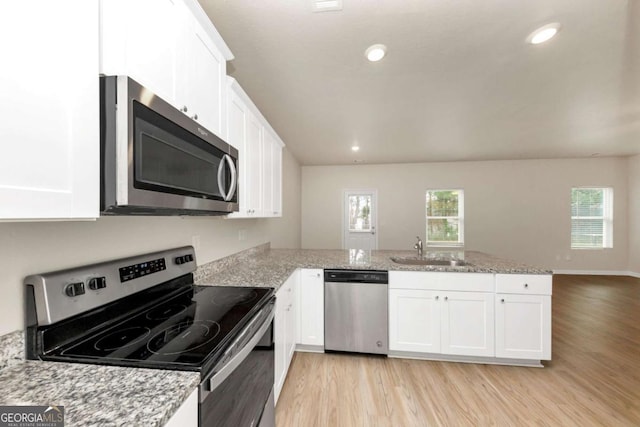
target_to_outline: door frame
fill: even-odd
[[[372,211],[372,226],[374,238],[374,250],[378,250],[378,200],[377,189],[358,189],[350,188],[348,189],[343,189],[342,194],[341,230],[342,238],[342,249],[348,249],[346,244],[348,239],[347,237],[348,231],[346,226],[347,224],[347,195],[355,193],[372,193],[372,204],[373,208]]]

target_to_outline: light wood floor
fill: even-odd
[[[578,276],[554,276],[553,301],[553,334],[552,361],[543,369],[410,360],[334,354],[296,353],[277,406],[276,417],[278,427],[293,426],[476,426],[493,425],[508,426],[531,425],[556,426],[640,426],[640,280],[628,277]]]

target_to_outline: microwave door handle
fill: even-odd
[[[230,201],[234,195],[236,190],[237,178],[237,174],[236,167],[231,156],[225,154],[225,158],[228,164],[231,174],[231,181],[230,188],[228,193],[225,197],[225,201]]]
[[[222,183],[223,183],[224,170],[226,164],[225,157],[228,155],[224,155],[219,164],[217,174],[217,182],[219,191],[223,199],[226,200],[226,193]]]

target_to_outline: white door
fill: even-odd
[[[343,249],[377,249],[378,245],[377,236],[377,190],[344,190],[343,209]]]
[[[493,357],[495,353],[494,346],[494,294],[482,292],[444,292],[442,300],[442,354]]]

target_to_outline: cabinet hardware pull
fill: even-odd
[[[524,285],[525,288],[528,288],[529,285],[526,283]]]
[[[506,301],[503,299],[501,299],[501,303],[504,303]]]
[[[435,296],[435,300],[439,300],[439,296]]]
[[[446,302],[448,299],[448,298],[446,295],[444,299],[445,299]]]
[[[180,111],[185,112],[185,114],[188,110],[187,106],[185,104],[185,107],[184,105]]]
[[[198,116],[199,115],[195,114],[191,117],[193,120],[198,120]]]

